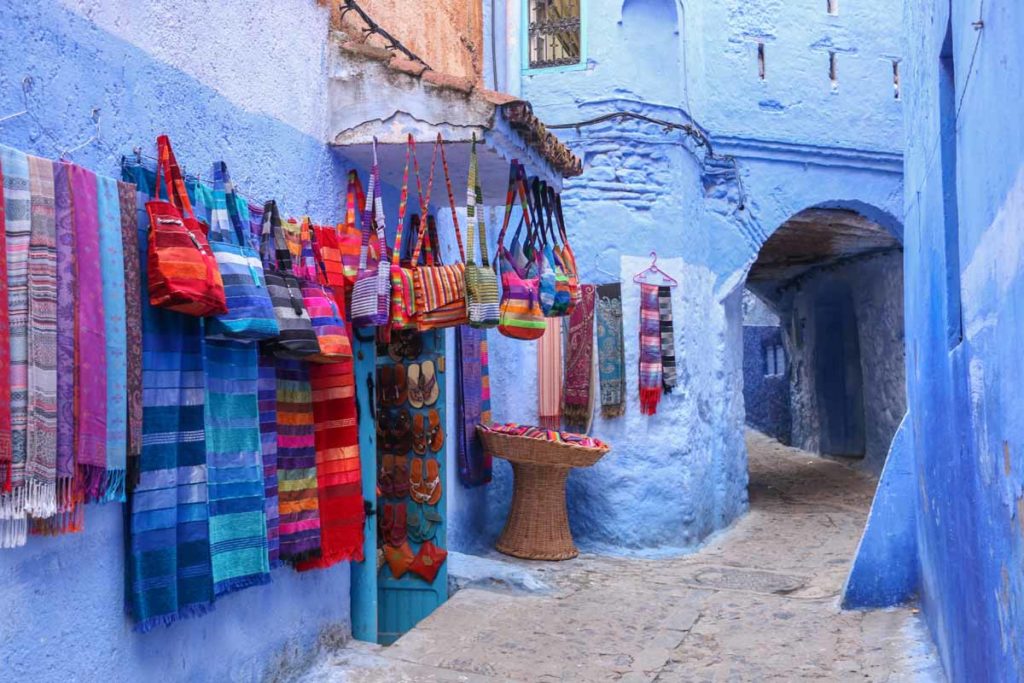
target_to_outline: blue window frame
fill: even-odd
[[[522,0],[522,38],[521,36],[523,73],[570,71],[584,69],[586,65],[587,43],[587,0]]]

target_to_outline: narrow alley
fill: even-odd
[[[908,608],[861,612],[839,612],[838,600],[876,485],[872,476],[794,449],[752,431],[746,436],[750,459],[750,514],[707,542],[705,549],[690,556],[657,560],[584,556],[564,564],[515,562],[521,584],[532,584],[532,590],[481,580],[458,591],[451,600],[390,647],[353,642],[345,649],[325,657],[302,676],[303,683],[318,681],[372,682],[381,681],[783,681],[808,680],[935,681],[944,680],[917,612]]]

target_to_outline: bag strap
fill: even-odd
[[[411,160],[415,169],[416,183],[418,195],[422,196],[418,163],[415,150],[415,140],[410,133],[407,138],[406,157],[398,214],[398,221],[394,246],[394,263],[400,263],[405,219],[407,213],[409,189],[408,185]]]
[[[318,242],[317,233],[318,227],[310,223],[308,216],[304,220],[304,227],[308,227],[308,241],[310,252],[310,258],[312,259],[315,278],[321,285],[325,287],[329,286],[329,279],[325,264],[323,260],[321,248]],[[318,228],[321,229],[330,229],[328,228]]]
[[[167,135],[160,135],[157,140],[158,146],[158,163],[156,183],[156,197],[160,198],[161,176],[167,187],[168,201],[181,210],[184,214],[196,220],[196,216],[188,196],[184,179]]]
[[[449,170],[446,158],[444,143],[441,133],[438,131],[436,146],[440,146],[440,152],[443,171],[453,224],[460,256],[462,262],[466,263],[466,253],[464,248],[460,230],[456,207]],[[475,150],[475,133],[474,135],[474,152]]]
[[[568,246],[568,241],[564,218],[561,203],[560,194],[555,192],[553,188],[548,186],[549,203],[553,209],[554,215],[562,241],[563,245]]]
[[[419,228],[416,233],[413,244],[413,253],[410,263],[415,269],[419,264],[419,260],[427,227],[427,217],[429,213],[429,204],[432,193],[433,182],[439,143],[435,141],[431,155],[426,194],[422,190],[419,165],[414,153],[413,162],[415,171],[417,191],[420,205]],[[434,265],[434,254],[428,244],[426,249],[425,258],[426,265]],[[415,150],[415,144],[410,133],[409,140]]]
[[[553,248],[558,248],[558,235],[555,229],[555,221],[553,215],[553,203],[551,199],[552,190],[548,185],[546,181],[541,181],[541,203],[545,216],[546,225],[551,239],[551,244]]]
[[[498,239],[498,247],[502,246],[509,226],[517,192],[520,190],[519,179],[519,162],[514,158],[510,164],[510,169],[508,185],[506,194],[505,211],[502,227]]]
[[[545,247],[550,245],[549,244],[545,218],[542,209],[542,195],[541,182],[539,178],[535,176],[530,183],[530,197],[533,199],[529,203],[531,215],[537,227],[532,238],[538,242],[537,246]]]
[[[368,187],[361,217],[360,229],[362,233],[358,268],[359,271],[365,270],[367,263],[367,258],[371,231],[374,218],[374,205],[376,198],[376,181],[379,174],[379,166],[377,156],[377,141],[375,136],[373,142],[373,159]]]
[[[486,268],[489,264],[486,236],[486,231],[482,215],[477,214],[483,203],[482,190],[479,183],[479,175],[476,137],[473,133],[467,187],[467,249],[468,257],[466,261],[467,266],[474,266],[476,254],[474,247],[474,227],[479,239],[479,248],[482,266]]]

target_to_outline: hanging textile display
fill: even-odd
[[[74,409],[75,343],[75,324],[57,325],[56,350],[57,383],[56,388],[57,431],[56,445],[57,506],[61,519],[55,521],[55,532],[70,531],[78,525],[73,521],[76,499],[73,483],[75,472],[75,413]],[[69,164],[54,161],[55,217],[57,253],[57,320],[74,321],[77,302],[77,288],[75,283],[74,240]],[[133,190],[131,212],[134,217],[135,203]]]
[[[549,429],[559,429],[561,421],[562,371],[562,325],[553,323],[549,325],[537,345],[538,389],[539,393],[538,412],[540,426]]]
[[[11,440],[11,402],[0,400],[0,547],[4,547],[4,505],[3,494],[10,492],[12,487],[11,474],[12,463]],[[8,258],[7,251],[5,193],[5,179],[3,173],[3,164],[5,156],[4,148],[0,147],[0,319],[9,320]],[[11,397],[10,346],[10,324],[0,326],[0,383],[0,396]]]
[[[136,201],[136,191],[134,185],[119,181],[118,186],[120,206],[122,246],[124,258],[124,271],[126,366],[127,434],[127,473],[126,487],[129,492],[138,481],[138,460],[142,446],[143,413],[142,404],[142,359],[141,280],[138,244]]]
[[[202,614],[209,610],[214,597],[210,557],[205,430],[204,425],[204,381],[201,319],[154,307],[142,291],[143,354],[143,441],[139,464],[139,481],[130,500],[128,557],[126,561],[128,608],[137,630],[144,631],[183,618]],[[139,255],[143,260],[148,249],[149,220],[145,210],[153,178],[140,167],[126,167],[125,178],[139,186],[137,209]],[[148,281],[145,260],[140,272],[143,289]]]
[[[270,581],[264,502],[264,473],[261,463],[261,447],[257,388],[258,380],[258,361],[256,344],[233,340],[207,339],[204,345],[206,391],[205,400],[205,423],[212,580],[215,596]]]
[[[294,564],[319,557],[321,552],[320,525],[316,469],[316,456],[312,394],[309,375],[309,363],[279,357],[276,362],[277,382],[277,429],[278,447],[277,456],[278,476],[280,559]]]
[[[621,283],[611,283],[598,286],[596,292],[596,318],[601,407],[602,417],[609,418],[621,416],[625,414],[625,381],[624,338]]]
[[[483,195],[479,180],[476,137],[474,133],[472,142],[467,189],[467,260],[465,268],[465,278],[466,296],[469,318],[469,325],[480,328],[489,328],[498,326],[500,314],[500,299],[496,271],[490,266],[485,222],[483,214]],[[475,263],[476,255],[473,241],[478,237],[481,262],[479,266]]]
[[[676,372],[675,345],[671,297],[672,288],[668,286],[658,286],[660,343],[661,347],[662,383],[664,393],[669,394],[676,385]]]
[[[522,220],[530,231],[530,221],[525,188],[525,173],[519,165],[514,162],[511,166],[503,224],[498,237],[497,259],[500,269],[502,287],[500,307],[499,333],[518,340],[534,340],[542,337],[547,326],[540,304],[537,259],[528,259],[518,248],[518,230],[514,237],[511,250],[505,246],[504,241],[509,225],[517,193],[522,209]]]
[[[563,414],[567,428],[573,431],[587,432],[591,420],[594,393],[592,384],[593,366],[595,294],[596,290],[594,285],[581,285],[581,300],[574,308],[568,320],[568,337],[566,347],[566,362],[563,401]]]
[[[329,364],[315,364],[310,366],[310,377],[315,424],[316,476],[320,519],[321,553],[319,557],[298,563],[297,568],[301,571],[317,568],[326,568],[344,560],[363,561],[364,514],[360,472],[359,441],[355,395],[354,365],[352,360]]]
[[[456,343],[456,362],[459,373],[457,385],[458,393],[456,404],[461,412],[459,427],[457,431],[458,443],[458,470],[460,481],[465,487],[473,487],[489,483],[492,478],[492,455],[485,451],[476,430],[478,424],[489,425],[492,420],[490,400],[489,361],[486,331],[461,325],[457,330]]]
[[[272,570],[280,564],[279,507],[277,460],[277,383],[275,357],[261,350],[258,361],[258,392],[259,422],[264,482],[264,506],[267,535],[267,551],[269,566]]]
[[[308,312],[304,306],[300,282],[294,273],[291,253],[287,244],[276,202],[271,199],[264,207],[260,246],[266,284],[273,306],[279,329],[279,335],[264,342],[263,347],[281,358],[306,358],[320,353],[320,346]]]
[[[658,297],[658,289],[657,285],[641,284],[639,339],[640,343],[639,364],[639,392],[641,412],[646,415],[655,415],[662,391],[661,336]]]
[[[124,270],[124,257],[121,235],[120,199],[116,179],[97,176],[97,201],[100,230],[100,264],[102,272],[102,285],[107,378],[106,387],[106,471],[100,494],[102,501],[124,502],[127,456],[127,373],[126,310]]]

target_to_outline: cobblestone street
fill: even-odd
[[[639,559],[585,555],[570,562],[542,564],[501,560],[500,580],[477,579],[457,592],[450,601],[389,648],[351,642],[346,649],[327,655],[302,677],[304,681],[783,681],[806,680],[939,681],[942,674],[916,611],[908,608],[866,612],[840,612],[837,602],[872,499],[874,478],[841,465],[783,446],[759,434],[749,432],[751,513],[693,555],[668,559]],[[457,557],[451,571],[460,575]]]

